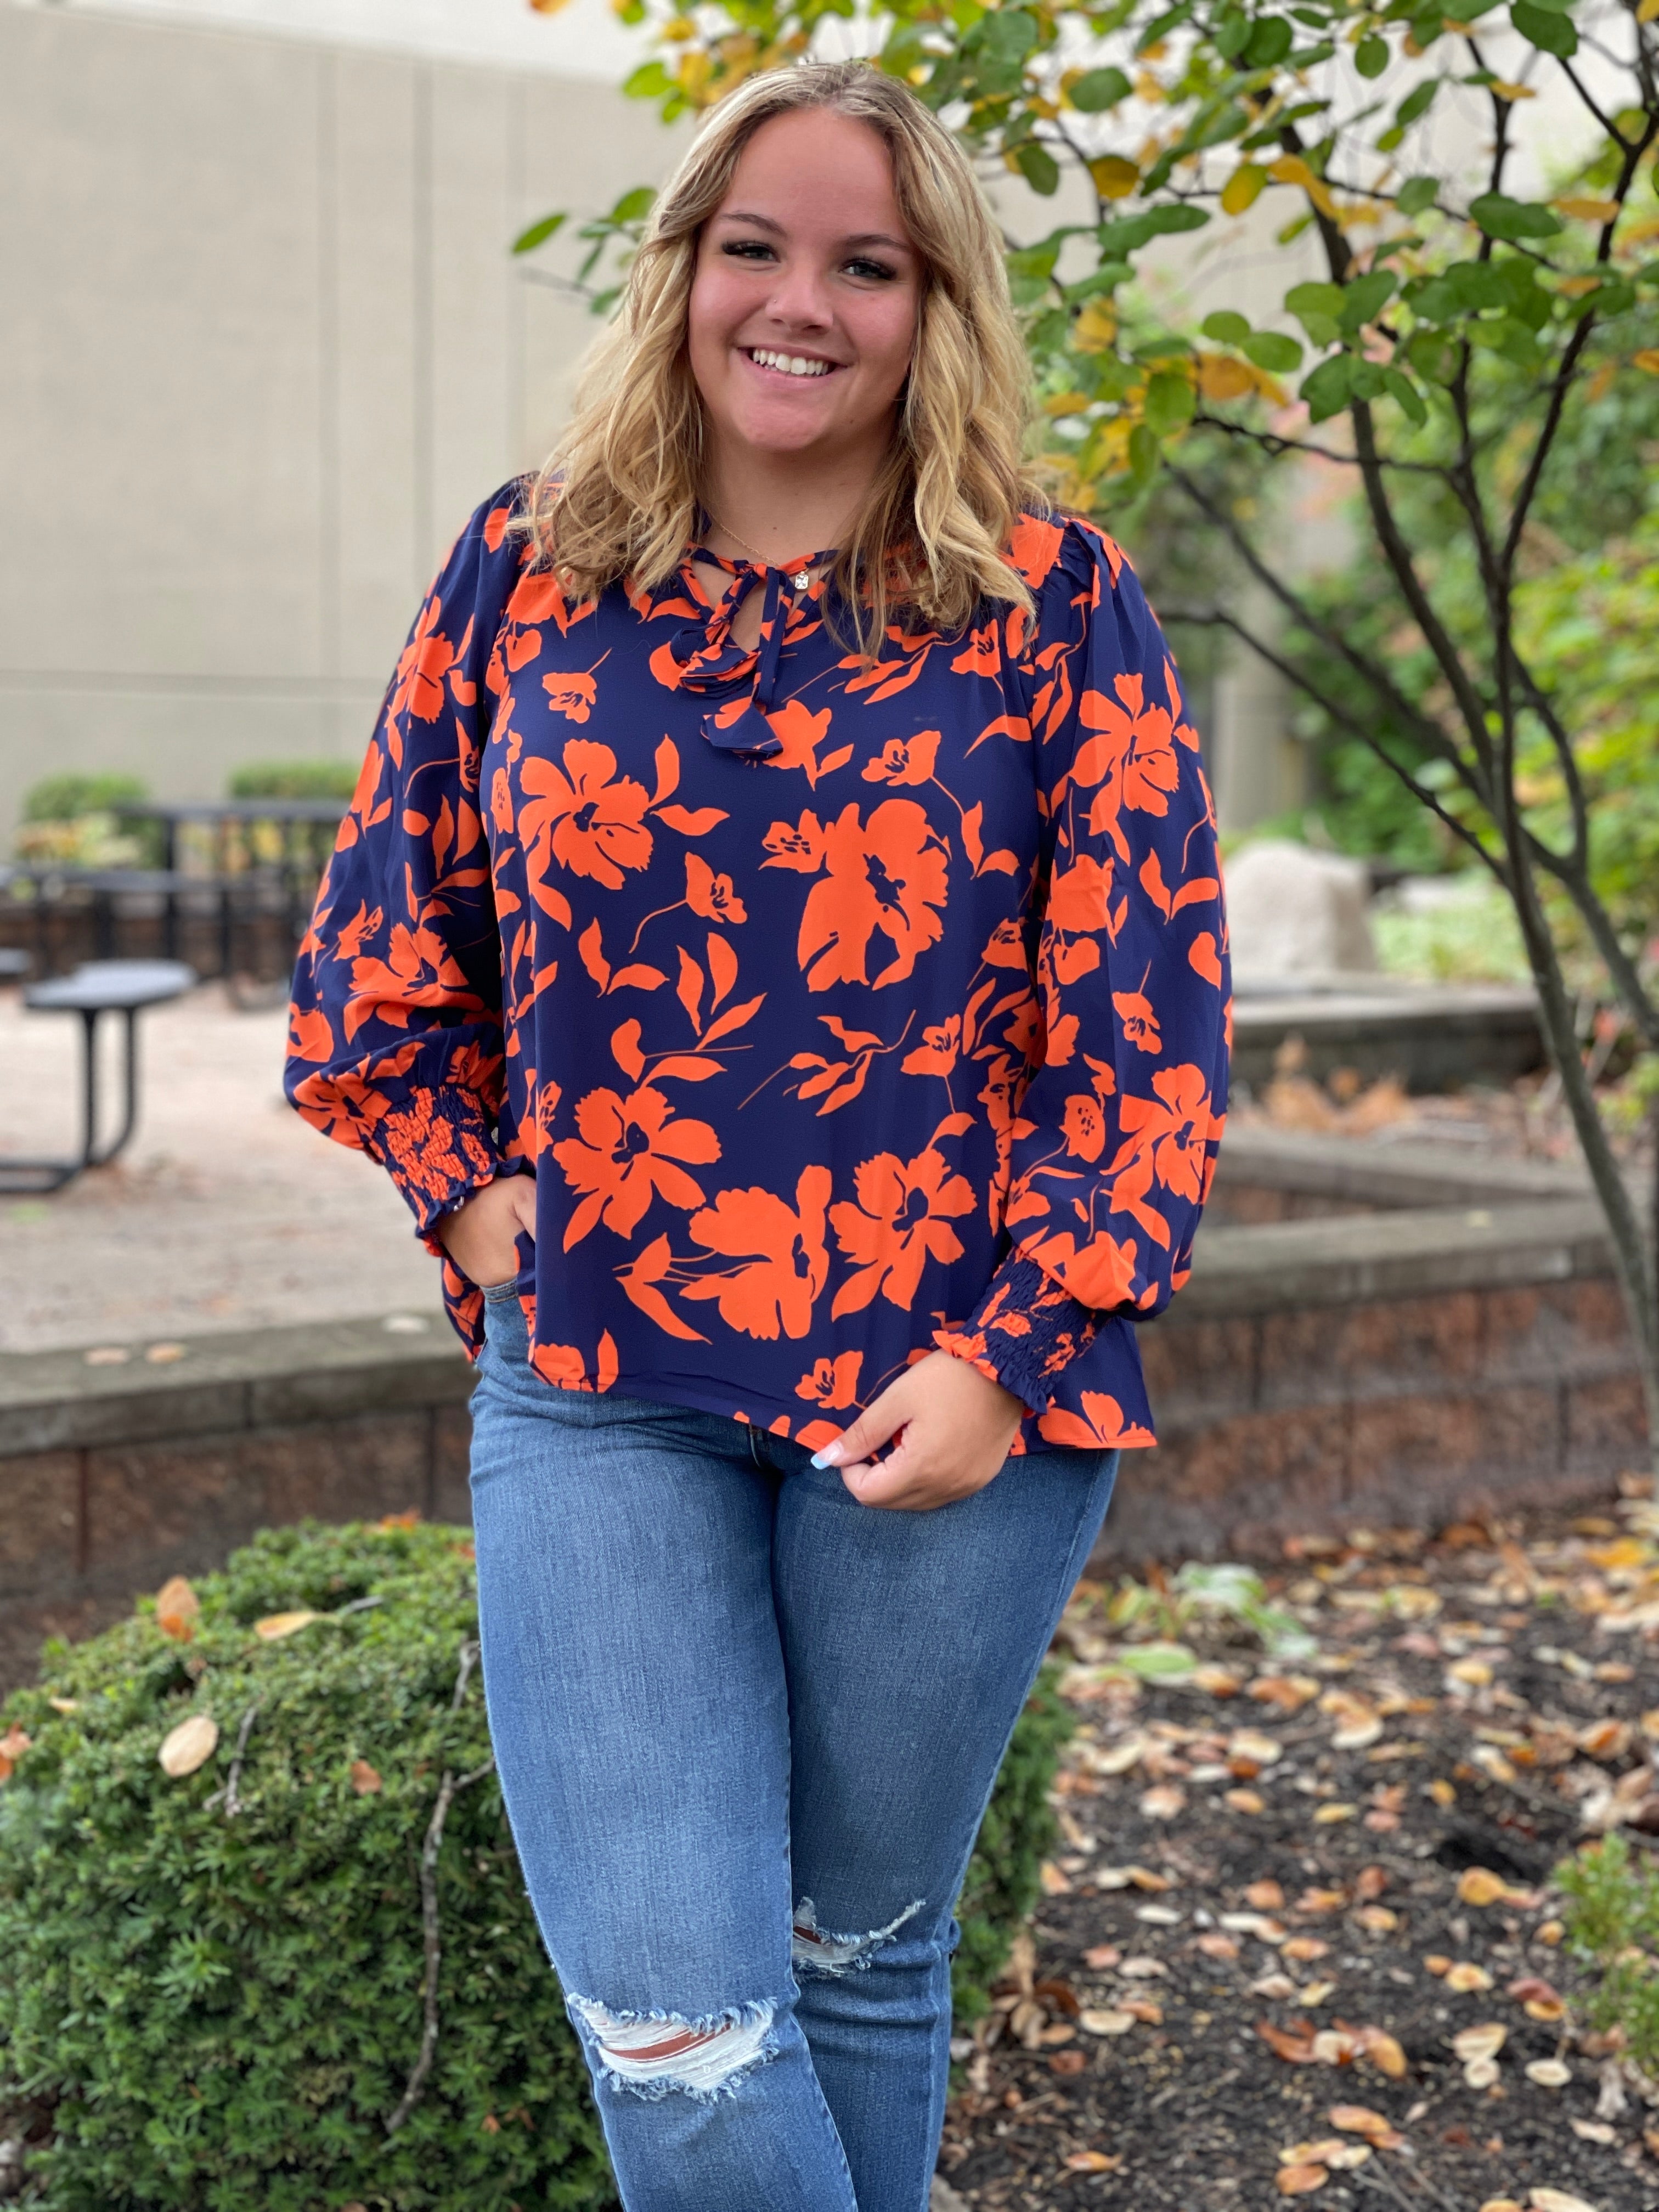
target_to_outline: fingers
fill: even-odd
[[[874,1401],[841,1435],[813,1455],[812,1464],[817,1468],[835,1467],[845,1469],[866,1460],[902,1428],[912,1413],[907,1385],[908,1377],[901,1377]]]

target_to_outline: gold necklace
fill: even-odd
[[[705,507],[711,524],[754,557],[763,568],[774,566],[759,550],[750,545]],[[811,578],[810,566],[804,566],[789,578],[793,586],[798,591],[806,590]]]

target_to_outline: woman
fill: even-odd
[[[1120,1448],[1152,1442],[1130,1318],[1157,1314],[1183,1277],[1222,1121],[1228,988],[1209,798],[1164,644],[1117,549],[1089,526],[1052,517],[1019,474],[1024,362],[993,226],[955,143],[910,93],[863,66],[764,76],[718,108],[659,202],[625,302],[550,471],[483,504],[445,562],[401,660],[299,965],[289,1078],[301,1114],[387,1165],[443,1266],[448,1309],[478,1363],[473,1471],[485,1692],[508,1811],[540,1926],[589,2061],[623,2199],[632,2212],[915,2212],[927,2204],[947,2087],[952,1905],[1006,1741],[1110,1498]]]

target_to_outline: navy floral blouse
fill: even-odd
[[[1030,1408],[1015,1449],[1152,1442],[1133,1321],[1158,1314],[1184,1280],[1224,1119],[1231,997],[1212,806],[1165,643],[1117,546],[1082,520],[1025,516],[1011,552],[1037,599],[1036,616],[988,602],[958,635],[895,625],[872,662],[838,638],[811,559],[767,569],[691,550],[665,586],[571,599],[510,524],[525,488],[511,484],[475,514],[436,577],[394,675],[295,972],[287,1087],[304,1118],[387,1166],[424,1233],[470,1190],[501,1172],[535,1176],[537,1237],[519,1241],[533,1367],[550,1384],[682,1404],[753,1422],[817,1448],[917,1358],[940,1346],[999,1379]],[[471,1351],[482,1341],[483,1293],[444,1260],[446,1304]],[[757,647],[733,641],[733,615],[752,592],[764,606]]]

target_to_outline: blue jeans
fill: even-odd
[[[483,1673],[489,1721],[509,1817],[538,1924],[592,2074],[608,2144],[627,2212],[925,2212],[947,2091],[954,1905],[1002,1753],[1111,1498],[1117,1454],[1066,1449],[1014,1460],[981,1492],[929,1513],[866,1508],[800,1446],[715,1414],[550,1387],[528,1368],[525,1318],[512,1295],[490,1299],[474,1416],[472,1474]]]

